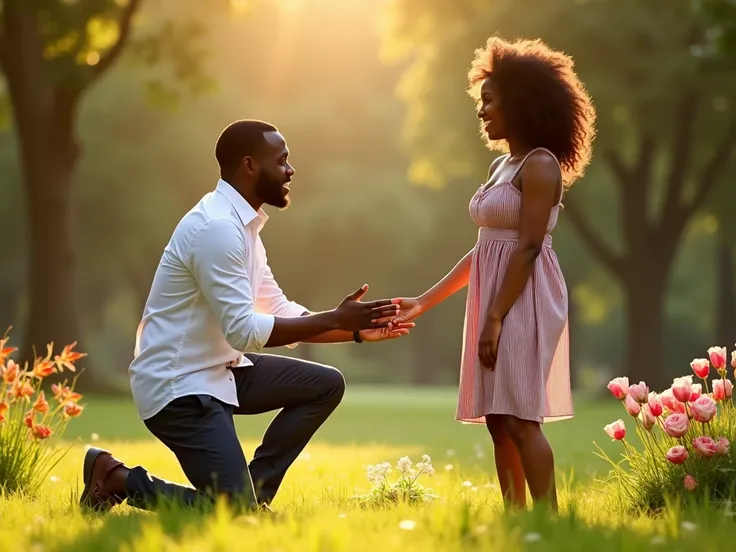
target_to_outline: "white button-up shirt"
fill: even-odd
[[[145,420],[153,416],[174,399],[191,394],[207,394],[229,404],[238,405],[236,387],[229,366],[247,366],[253,364],[241,353],[262,351],[271,334],[275,316],[290,317],[301,316],[308,309],[288,300],[276,282],[268,265],[265,248],[259,234],[268,217],[262,209],[257,212],[235,189],[220,179],[215,190],[205,195],[199,203],[182,218],[165,249],[155,274],[149,296],[137,331],[134,358],[129,369],[131,389],[140,417]]]

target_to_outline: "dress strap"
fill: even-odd
[[[523,166],[530,155],[536,151],[544,151],[551,155],[559,165],[559,162],[556,157],[551,151],[546,148],[542,147],[537,147],[528,152],[526,155],[518,165],[510,179],[512,181],[514,180]]]

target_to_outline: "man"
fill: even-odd
[[[341,372],[331,367],[292,358],[261,354],[264,347],[295,346],[299,342],[321,343],[375,341],[406,335],[414,323],[388,326],[399,306],[390,300],[360,302],[367,285],[345,298],[336,309],[314,314],[284,296],[268,265],[265,249],[259,234],[267,219],[262,204],[284,209],[289,203],[289,186],[293,173],[285,140],[274,126],[261,121],[247,120],[231,123],[221,134],[214,149],[221,177],[215,190],[207,195],[179,222],[160,260],[137,335],[135,357],[130,367],[131,389],[139,414],[148,429],[175,454],[193,488],[158,479],[140,466],[130,469],[105,450],[90,448],[84,458],[82,505],[104,510],[126,499],[135,507],[153,509],[161,497],[190,503],[223,495],[254,508],[268,508],[289,466],[340,402],[346,386]],[[270,425],[248,466],[233,424],[233,414],[255,414],[282,409]]]

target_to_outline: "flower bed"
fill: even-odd
[[[658,394],[650,391],[645,382],[629,385],[628,378],[614,378],[607,387],[632,418],[634,427],[643,445],[638,449],[628,442],[626,424],[621,418],[603,428],[611,438],[621,442],[623,449],[622,460],[616,463],[600,450],[600,455],[611,463],[613,468],[608,481],[615,486],[621,498],[631,510],[655,511],[664,507],[669,499],[690,497],[696,500],[727,501],[736,499],[736,464],[730,445],[736,437],[736,413],[733,402],[733,384],[727,373],[727,350],[722,347],[711,347],[708,351],[709,359],[696,359],[691,362],[692,375],[675,378],[671,387]],[[731,365],[736,368],[736,350],[731,353]],[[708,380],[713,371],[718,377]]]

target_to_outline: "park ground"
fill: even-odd
[[[574,420],[551,423],[544,428],[556,452],[561,509],[560,516],[551,517],[542,512],[504,514],[494,473],[491,442],[483,426],[462,425],[454,421],[455,389],[438,389],[350,387],[341,406],[321,429],[287,475],[273,506],[279,515],[232,515],[223,507],[210,512],[189,512],[173,509],[155,514],[137,511],[124,505],[105,515],[83,513],[76,507],[76,497],[81,490],[81,465],[86,445],[108,448],[129,465],[141,464],[160,477],[187,483],[172,453],[149,435],[129,399],[85,397],[85,413],[69,425],[65,438],[73,445],[60,464],[53,469],[39,498],[0,497],[0,551],[174,551],[257,550],[261,552],[363,551],[556,550],[563,551],[703,550],[730,549],[736,536],[736,519],[729,511],[673,507],[659,517],[626,515],[614,495],[599,482],[608,473],[608,464],[595,455],[596,443],[616,459],[619,449],[603,432],[604,425],[626,414],[614,400],[595,403],[577,400]],[[404,504],[378,509],[361,509],[351,497],[370,491],[365,466],[386,461],[394,465],[402,455],[418,462],[424,453],[431,456],[437,475],[419,480],[442,498],[423,507]],[[272,415],[238,418],[237,425],[246,455],[250,457]]]

